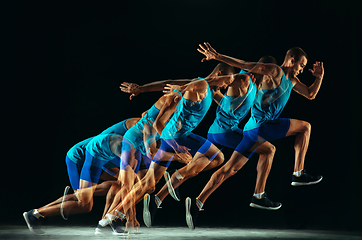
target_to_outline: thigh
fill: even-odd
[[[259,130],[258,135],[264,139],[266,141],[270,141],[280,139],[285,137],[290,128],[290,119],[284,118],[279,118],[281,119],[270,120],[266,122],[266,123],[259,127]]]
[[[137,151],[134,147],[127,139],[123,139],[122,147],[121,160],[120,166],[120,170],[132,171],[137,173],[139,168],[141,159],[141,155],[140,151]]]
[[[295,135],[298,133],[302,132],[309,128],[310,128],[310,124],[308,122],[300,120],[294,119],[290,119],[290,126],[287,133],[286,132],[286,136],[290,136]]]
[[[71,160],[70,159],[69,157],[66,157],[66,162],[68,174],[70,182],[71,185],[74,191],[78,190],[79,188],[80,173],[79,169],[80,170],[77,164]]]
[[[208,140],[212,142],[214,144],[219,148],[221,148],[221,146],[226,147],[233,149],[235,149],[242,140],[243,138],[243,130],[239,129],[237,129],[235,130],[230,132],[214,134],[210,133],[208,135]]]
[[[182,138],[179,138],[175,139],[177,143],[181,146],[187,147],[191,150],[189,151],[191,155],[195,155],[198,151],[204,144],[207,140],[205,138],[193,133],[192,133],[187,136]]]

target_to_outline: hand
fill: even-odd
[[[214,95],[217,94],[222,94],[220,89],[221,88],[217,86],[213,86],[212,89]]]
[[[128,93],[131,93],[130,98],[131,101],[132,99],[132,98],[136,96],[140,93],[140,89],[138,84],[133,83],[123,82],[120,87],[121,91]]]
[[[192,159],[193,158],[191,154],[187,153],[177,152],[176,150],[176,153],[179,158],[178,162],[179,161],[181,163],[188,164]]]
[[[208,42],[204,42],[205,47],[201,44],[199,44],[199,47],[201,47],[197,49],[198,51],[206,56],[206,58],[204,58],[200,61],[202,62],[207,61],[214,59],[216,59],[216,57],[218,54],[211,46]]]
[[[312,74],[314,76],[317,78],[322,79],[324,75],[324,73],[323,62],[315,62],[317,63],[313,64],[313,69],[309,69],[309,70]]]
[[[253,73],[249,73],[250,77],[253,83],[254,82],[255,83],[257,79]]]
[[[179,91],[181,91],[181,86],[169,84],[165,84],[167,85],[164,87],[163,93],[170,93],[174,91],[175,89]]]

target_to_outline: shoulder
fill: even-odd
[[[296,77],[291,77],[290,80],[293,85],[293,87],[299,83],[300,83],[300,80]]]
[[[244,73],[240,74],[235,74],[234,76],[234,80],[231,84],[230,86],[234,87],[238,87],[242,86],[249,85],[249,84],[251,80],[250,76],[248,74]]]

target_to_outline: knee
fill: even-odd
[[[311,124],[309,122],[305,122],[304,120],[302,130],[303,134],[304,133],[310,134],[311,130]]]
[[[144,185],[146,185],[146,189],[149,189],[146,191],[151,193],[155,191],[156,182],[155,179],[151,179]]]
[[[93,201],[91,200],[92,201],[86,202],[78,201],[78,206],[83,209],[83,212],[87,213],[91,211],[93,206]]]
[[[267,149],[267,150],[266,154],[270,156],[274,156],[276,151],[276,147],[274,145],[270,144]]]
[[[226,175],[226,178],[228,178],[234,175],[239,171],[235,169],[231,169],[227,171],[225,175]]]
[[[221,165],[224,161],[224,155],[222,151],[220,150],[213,160],[211,161],[214,162],[215,162],[216,166],[217,166]]]

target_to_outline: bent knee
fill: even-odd
[[[223,163],[224,161],[224,155],[221,150],[220,150],[216,156],[212,159],[212,162],[216,162],[217,164],[217,166]]]
[[[272,144],[271,143],[268,147],[267,152],[268,155],[274,155],[276,151],[276,147]]]
[[[93,201],[87,202],[88,203],[80,201],[78,202],[78,206],[82,208],[84,212],[90,212],[92,209],[93,205]]]
[[[303,121],[302,121],[300,125],[300,132],[305,133],[310,133],[311,131],[311,124],[309,122]]]

